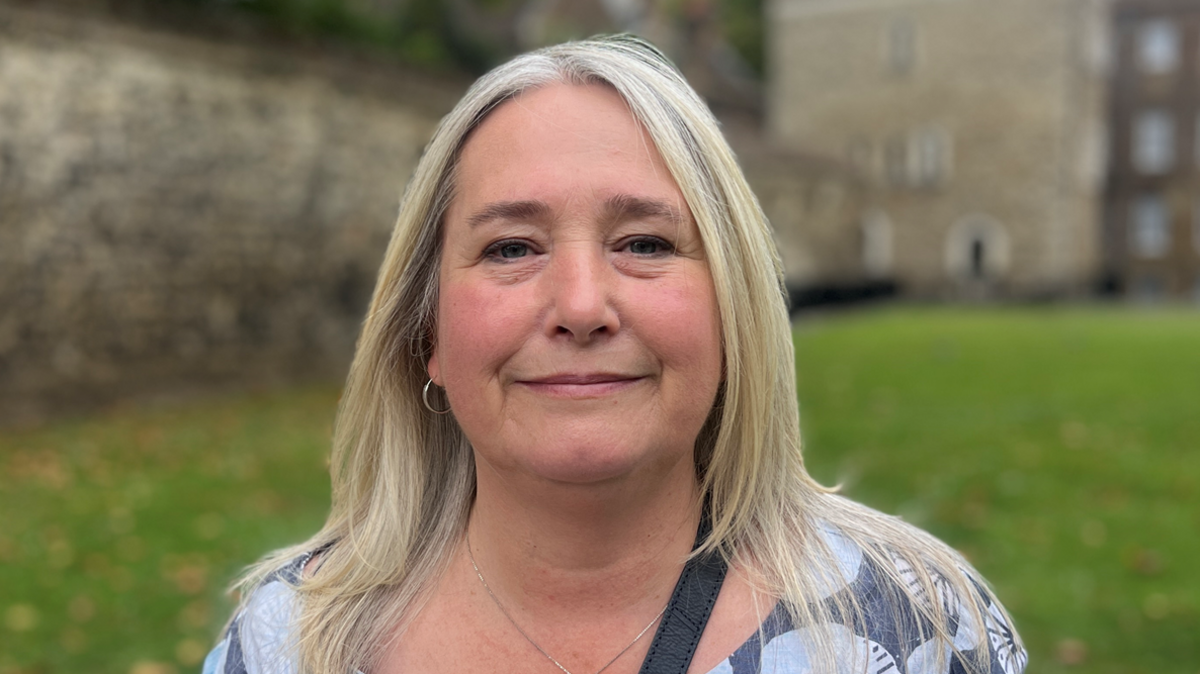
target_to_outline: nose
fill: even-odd
[[[552,303],[547,322],[547,330],[553,338],[566,337],[579,344],[586,344],[598,338],[615,334],[621,325],[613,305],[614,280],[612,271],[602,251],[592,250],[590,246],[563,246],[557,251],[551,262],[552,271],[546,278]]]

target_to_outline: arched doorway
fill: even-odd
[[[863,216],[861,221],[862,265],[867,279],[874,280],[889,278],[893,271],[893,225],[886,213],[879,209],[870,209]]]
[[[972,214],[961,219],[953,224],[947,233],[945,245],[945,261],[947,274],[953,281],[975,285],[991,285],[1003,280],[1006,276],[1011,262],[1011,243],[1007,230],[997,219],[984,214]]]

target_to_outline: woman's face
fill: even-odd
[[[454,414],[482,461],[501,471],[516,471],[558,482],[595,483],[636,473],[691,466],[694,442],[712,406],[722,375],[721,332],[714,291],[699,234],[686,202],[650,139],[616,92],[605,86],[558,84],[528,92],[497,107],[472,134],[463,149],[457,176],[458,191],[445,217],[436,344],[427,368],[431,379],[446,390]]]

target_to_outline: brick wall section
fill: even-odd
[[[267,382],[325,376],[344,372],[404,185],[438,118],[462,92],[461,83],[437,84],[395,71],[363,73],[353,64],[189,41],[180,37],[0,6],[0,419],[37,417],[50,410],[194,384]]]

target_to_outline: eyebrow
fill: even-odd
[[[611,224],[628,220],[643,219],[661,219],[681,227],[687,221],[683,213],[672,205],[664,201],[643,198],[625,194],[620,194],[609,198],[605,202],[603,212],[605,219]]]
[[[672,205],[663,201],[638,197],[626,194],[618,194],[605,200],[602,210],[602,218],[609,224],[638,219],[661,219],[677,225],[683,225],[686,221],[685,215]],[[550,218],[551,208],[545,202],[534,200],[523,200],[491,203],[467,218],[467,223],[472,229],[497,220],[544,220]]]
[[[536,220],[548,218],[551,209],[545,202],[530,200],[523,201],[497,202],[488,205],[467,218],[469,227],[474,228],[495,220]]]

